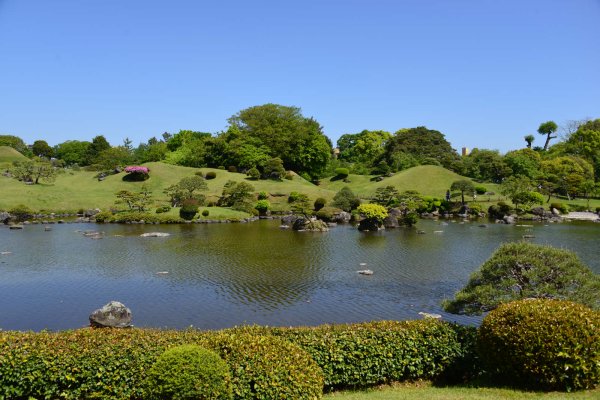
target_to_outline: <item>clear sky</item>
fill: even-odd
[[[90,140],[101,133],[115,146],[128,136],[136,144],[166,131],[174,133],[181,129],[217,132],[227,127],[227,119],[241,109],[270,102],[300,107],[304,115],[314,117],[334,143],[340,135],[368,129],[395,130],[422,125],[441,131],[457,150],[463,146],[507,150],[524,147],[523,135],[536,134],[536,145],[544,141],[535,131],[541,122],[554,119],[559,125],[571,119],[600,118],[600,0],[296,0],[213,0],[0,0],[0,134],[14,134],[29,143],[42,138],[54,145],[66,140]]]

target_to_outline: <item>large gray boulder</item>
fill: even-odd
[[[345,211],[341,211],[340,213],[334,214],[333,221],[337,223],[347,223],[351,221],[352,215],[351,213]]]
[[[0,212],[0,223],[2,223],[7,224],[9,221],[11,217],[11,215],[7,212]]]
[[[397,208],[393,208],[388,212],[388,216],[384,219],[383,224],[386,229],[391,228],[396,228],[400,226],[399,222],[398,222],[401,217],[402,219],[402,215],[403,215],[401,210]]]
[[[132,326],[132,315],[131,310],[121,303],[117,301],[112,301],[101,308],[94,311],[89,317],[90,325],[93,327],[101,328],[105,327],[118,328],[127,328]]]

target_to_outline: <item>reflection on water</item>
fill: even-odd
[[[447,319],[476,324],[480,319],[443,314],[438,304],[463,286],[471,273],[503,242],[520,240],[525,233],[536,237],[530,240],[573,250],[596,272],[600,272],[600,261],[595,257],[600,224],[579,223],[529,227],[471,223],[420,221],[418,227],[427,233],[419,236],[414,229],[401,229],[365,234],[350,226],[339,226],[326,233],[301,233],[279,229],[276,220],[244,224],[184,225],[149,226],[135,225],[55,225],[50,233],[41,226],[29,225],[22,231],[10,231],[5,227],[0,228],[0,252],[9,251],[13,254],[0,255],[0,329],[64,329],[85,326],[90,312],[111,300],[122,301],[133,310],[135,325],[180,328],[192,325],[203,328],[219,328],[245,323],[276,325],[312,325],[329,322],[348,322],[381,319],[417,319],[420,311],[440,313]],[[156,230],[171,233],[167,238],[140,238],[139,234]],[[104,232],[103,238],[95,240],[82,235],[81,231],[95,228]],[[355,271],[367,268],[376,272],[371,276],[358,275]]]

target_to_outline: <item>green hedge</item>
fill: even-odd
[[[566,390],[591,389],[600,383],[600,313],[580,304],[562,300],[538,299],[528,299],[501,305],[485,317],[478,333],[478,347],[483,362],[496,381],[529,389],[548,390]]]
[[[273,328],[255,327],[237,328],[242,330],[282,337],[298,345],[310,354],[325,374],[325,389],[329,391],[337,389],[365,387],[393,381],[421,379],[434,379],[445,373],[447,368],[463,355],[459,336],[450,324],[431,320],[419,320],[415,321],[390,321],[297,328]]]
[[[463,337],[472,337],[472,328],[468,336],[451,324],[430,320],[398,322],[392,321],[294,328],[243,327],[213,332],[140,329],[118,330],[101,330],[85,329],[55,333],[0,332],[0,398],[25,399],[29,397],[74,399],[89,398],[116,399],[140,399],[147,395],[143,383],[149,371],[161,354],[169,348],[185,344],[195,344],[214,351],[229,365],[235,399],[319,399],[323,390],[354,387],[365,387],[387,382],[420,379],[456,378],[472,372],[471,345],[465,346]]]

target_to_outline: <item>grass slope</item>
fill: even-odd
[[[35,210],[70,211],[75,211],[81,208],[96,208],[107,209],[113,205],[116,199],[115,194],[121,190],[138,191],[144,183],[151,190],[157,205],[166,203],[168,199],[163,190],[186,176],[191,176],[199,170],[203,172],[213,171],[217,174],[215,179],[207,181],[208,187],[206,194],[209,200],[216,200],[221,193],[225,183],[229,180],[250,182],[255,188],[256,192],[265,191],[269,193],[282,195],[271,199],[274,203],[286,201],[288,194],[292,191],[304,192],[313,200],[319,197],[332,198],[335,193],[316,186],[297,176],[290,180],[275,181],[269,180],[253,181],[247,180],[245,175],[216,169],[204,168],[199,169],[177,166],[156,162],[146,164],[150,169],[150,178],[144,182],[126,182],[122,180],[124,173],[109,176],[103,181],[99,181],[95,178],[96,172],[80,171],[67,171],[58,175],[55,182],[50,184],[27,185],[14,179],[0,176],[0,184],[3,192],[0,198],[0,209],[9,209],[20,204],[24,204]]]
[[[0,168],[4,169],[10,167],[14,161],[24,161],[28,160],[28,158],[11,147],[7,146],[0,146]]]
[[[446,192],[454,181],[464,179],[469,179],[442,167],[430,165],[425,165],[408,169],[397,173],[390,177],[384,179],[380,182],[371,181],[372,176],[351,175],[347,178],[351,181],[347,184],[341,180],[336,180],[332,178],[322,180],[321,186],[336,192],[345,186],[348,186],[358,195],[365,198],[370,197],[374,194],[377,188],[391,185],[395,187],[401,192],[408,190],[416,190],[422,194],[442,198],[444,197]],[[486,184],[485,186],[491,190],[494,185]]]

